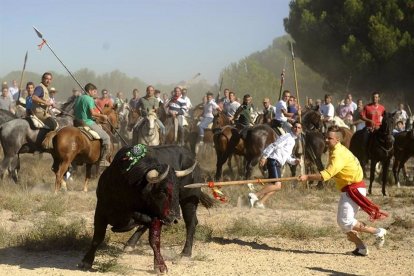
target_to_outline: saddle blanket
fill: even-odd
[[[91,127],[85,126],[81,126],[83,127],[78,127],[79,130],[88,137],[89,140],[97,140],[101,139],[98,133],[90,128]]]

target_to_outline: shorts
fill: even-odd
[[[341,196],[338,205],[337,219],[337,223],[344,233],[346,233],[352,231],[352,228],[356,225],[357,221],[355,217],[359,209],[359,207],[349,196],[346,192],[341,192]],[[366,188],[358,188],[358,191],[364,196],[366,196]]]
[[[267,178],[280,178],[281,176],[281,166],[279,162],[275,159],[269,158],[267,160],[267,166],[269,177]]]

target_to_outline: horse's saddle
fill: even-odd
[[[34,115],[30,115],[27,119],[31,125],[34,129],[51,129],[41,121],[38,117]]]
[[[82,127],[78,127],[78,128],[88,139],[92,141],[93,140],[97,140],[101,139],[101,138],[97,132],[93,130],[89,127],[87,126],[80,126]]]

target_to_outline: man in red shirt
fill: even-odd
[[[373,92],[372,95],[372,103],[365,105],[361,113],[361,119],[366,122],[366,125],[368,129],[372,131],[379,128],[381,125],[382,120],[385,110],[384,106],[378,103],[380,99],[379,92]]]
[[[372,132],[376,130],[381,126],[382,120],[385,110],[384,106],[379,103],[380,97],[379,92],[376,91],[372,93],[372,102],[364,106],[363,110],[361,112],[361,118],[366,124],[366,130],[363,136],[363,143],[367,146],[368,150],[368,154],[369,154],[372,142]]]
[[[109,96],[108,90],[104,89],[103,89],[101,93],[102,93],[102,97],[95,100],[96,106],[101,110],[103,110],[105,106],[112,107],[113,107],[113,103],[111,98]]]

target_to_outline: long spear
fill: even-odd
[[[82,86],[79,82],[74,76],[71,72],[57,55],[48,43],[43,37],[42,33],[36,28],[33,26],[34,29],[37,35],[41,40],[42,38],[42,42],[39,46],[39,48],[40,50],[43,45],[46,45],[63,66],[69,74],[78,85],[83,92],[86,93],[86,92]],[[115,132],[120,138],[125,145],[129,145],[128,144],[125,140],[111,123],[108,119],[107,122],[112,128]],[[102,110],[97,106],[95,107],[102,113]]]
[[[23,78],[25,70],[28,57],[28,51],[26,51],[24,62],[24,63],[21,75],[19,86],[18,96],[16,102],[19,102],[20,97],[21,93],[22,87]]]
[[[275,178],[263,179],[243,180],[234,181],[218,182],[198,183],[190,184],[183,186],[186,188],[194,188],[207,187],[212,188],[216,186],[224,186],[241,185],[251,183],[258,184],[274,182],[291,181],[299,179],[296,177],[286,177],[284,178]]]
[[[284,66],[282,70],[280,83],[279,98],[279,102],[282,98],[282,94],[285,78],[285,72],[286,62],[286,58],[285,56],[285,61]]]
[[[294,77],[296,93],[297,102],[300,104],[299,94],[298,87],[297,77],[295,61],[295,56],[294,54],[292,42],[290,42],[291,51],[294,74]],[[301,122],[301,111],[299,108],[298,112],[299,118],[299,122]]]
[[[220,99],[220,93],[222,88],[223,82],[223,80],[224,78],[222,74],[220,81],[220,83],[218,93],[216,97],[216,102],[218,103]]]

